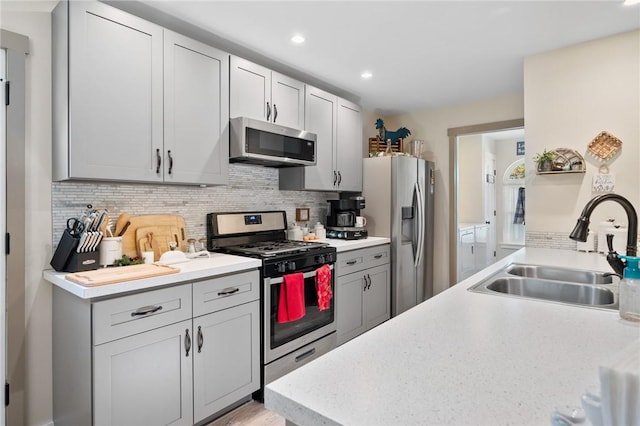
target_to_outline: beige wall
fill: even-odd
[[[42,279],[42,270],[47,269],[51,254],[51,128],[51,70],[50,13],[27,13],[2,11],[0,15],[0,26],[4,29],[28,36],[30,53],[26,58],[26,138],[25,142],[26,156],[26,235],[11,238],[25,238],[26,247],[25,318],[25,332],[24,349],[26,369],[25,396],[25,425],[42,425],[52,421],[52,388],[51,285]]]
[[[638,208],[640,195],[640,31],[634,31],[526,58],[524,65],[526,141],[527,157],[527,231],[541,231],[570,232],[583,207],[594,194],[591,190],[592,179],[600,164],[586,154],[589,142],[604,129],[623,141],[621,155],[610,164],[610,171],[616,174],[616,192],[626,197]],[[532,156],[537,152],[558,147],[573,148],[587,158],[586,174],[556,175],[535,175]],[[607,202],[597,208],[592,219],[592,231],[597,230],[597,222],[611,216],[626,224],[625,212],[615,203]]]
[[[426,145],[423,157],[428,160],[434,161],[436,170],[435,209],[434,292],[437,293],[449,288],[449,202],[450,198],[449,177],[449,140],[446,132],[450,128],[522,118],[524,117],[524,102],[522,94],[513,94],[476,102],[407,114],[388,118],[385,122],[386,127],[393,130],[401,126],[407,127],[413,133],[407,140],[419,139],[424,140]]]

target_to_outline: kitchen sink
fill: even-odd
[[[533,299],[593,308],[610,309],[617,309],[617,286],[618,278],[602,272],[579,270],[547,266],[519,264],[512,264],[487,279],[471,287],[468,291],[490,294]]]
[[[572,269],[548,266],[533,265],[513,264],[506,269],[506,273],[523,277],[527,277],[563,281],[584,284],[609,284],[613,283],[613,276],[607,273]]]

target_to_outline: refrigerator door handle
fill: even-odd
[[[423,255],[424,249],[424,234],[425,230],[424,223],[424,195],[421,188],[419,183],[415,183],[415,189],[417,194],[418,206],[418,213],[417,217],[418,225],[418,238],[416,254],[414,260],[414,266],[417,268],[422,262]]]

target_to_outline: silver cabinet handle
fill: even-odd
[[[131,313],[132,318],[133,317],[140,316],[144,316],[152,314],[162,309],[162,305],[157,306],[153,305],[149,305],[149,306],[142,307]]]
[[[197,339],[198,349],[198,353],[201,353],[201,351],[203,344],[203,334],[201,328],[201,326],[198,326],[198,334]]]
[[[184,344],[185,348],[185,352],[186,352],[185,356],[188,358],[191,347],[191,338],[189,334],[189,329],[186,329],[185,332]]]

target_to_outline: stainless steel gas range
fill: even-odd
[[[262,388],[263,386],[336,347],[335,298],[319,292],[318,280],[319,270],[323,272],[325,290],[330,287],[330,293],[335,295],[335,275],[333,271],[336,260],[336,249],[325,243],[318,242],[286,241],[286,213],[282,211],[208,213],[207,218],[207,247],[209,251],[216,251],[262,259],[261,278],[261,304]],[[304,294],[296,308],[303,312],[302,316],[292,320],[282,317],[286,292],[292,293],[292,289]],[[294,283],[298,287],[286,287]]]

